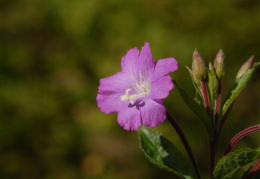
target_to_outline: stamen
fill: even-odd
[[[129,94],[128,94],[130,90],[131,92],[131,90],[129,87],[127,90],[126,88],[125,95],[123,95],[119,98],[121,98],[121,101],[128,101],[129,99]]]
[[[126,89],[125,94],[120,97],[121,99],[121,101],[131,101],[129,102],[133,105],[134,104],[134,100],[138,98],[143,97],[149,94],[150,90],[150,85],[147,80],[146,82],[141,72],[140,70],[139,73],[139,84],[138,82],[134,84],[135,83],[130,83],[130,85],[134,87],[134,89],[136,92],[136,94],[129,95],[129,91],[131,91],[131,89],[129,88]],[[129,74],[130,78],[135,80],[135,77],[132,75],[130,75]]]

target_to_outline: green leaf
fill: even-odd
[[[194,99],[190,98],[188,94],[175,83],[175,85],[179,91],[182,97],[186,104],[194,113],[199,118],[207,132],[208,135],[210,139],[213,139],[214,131],[211,120],[208,115],[208,114],[203,106],[195,101]]]
[[[255,150],[249,149],[244,149],[233,152],[230,153],[222,158],[219,162],[215,168],[214,173],[214,175],[213,173],[215,179],[222,179],[231,178],[236,171],[241,167],[246,165],[256,160],[260,153],[260,148],[259,148]]]
[[[223,116],[226,112],[230,106],[234,101],[247,84],[257,67],[260,66],[260,62],[256,63],[255,63],[253,67],[244,74],[232,88],[228,93],[226,96],[223,104],[221,116]]]
[[[175,174],[184,179],[192,179],[196,178],[195,175],[193,168],[189,160],[182,155],[175,147],[170,141],[165,138],[160,134],[144,126],[140,126],[138,130],[140,138],[141,146],[141,147],[148,158],[151,162],[163,169],[165,169]]]

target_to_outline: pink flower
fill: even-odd
[[[161,99],[165,98],[169,95],[169,91],[173,88],[174,85],[171,78],[167,73],[176,71],[178,68],[177,61],[173,58],[162,59],[155,62],[151,53],[149,43],[146,42],[142,48],[141,52],[136,48],[130,49],[122,59],[121,63],[122,71],[115,74],[109,77],[101,79],[98,94],[96,99],[99,109],[103,112],[107,114],[118,112],[118,123],[126,130],[137,130],[139,126],[144,125],[148,127],[154,127],[162,123],[166,117],[166,109]]]

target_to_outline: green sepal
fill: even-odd
[[[201,101],[203,104],[203,99],[202,101],[203,97],[201,91],[200,84],[197,84],[194,80],[194,78],[192,74],[192,70],[187,66],[185,66],[189,73],[192,81],[192,85],[193,83],[195,90],[196,88],[196,100]]]
[[[230,106],[234,101],[247,84],[253,74],[258,66],[260,66],[260,62],[256,63],[255,63],[252,68],[245,73],[235,84],[227,94],[224,100],[223,104],[224,104],[221,111],[221,116],[225,116],[224,115],[227,111]]]
[[[182,97],[186,104],[194,113],[199,119],[202,123],[207,132],[209,138],[212,139],[213,139],[214,133],[214,129],[212,125],[211,119],[209,118],[208,114],[203,106],[193,99],[189,97],[189,95],[182,89],[178,86],[176,82],[175,81],[175,85],[179,91]]]
[[[232,177],[239,168],[248,164],[256,160],[258,157],[260,153],[260,148],[254,150],[252,149],[245,149],[247,148],[239,150],[232,152],[225,156],[221,159],[220,160],[216,166],[213,173],[214,179],[227,179],[232,178]]]
[[[160,134],[154,131],[149,128],[144,126],[140,126],[138,130],[142,150],[150,161],[157,166],[163,169],[165,169],[175,174],[184,179],[196,179],[195,174],[192,166],[189,160],[182,155],[170,141]]]

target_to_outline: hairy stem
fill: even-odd
[[[167,112],[167,118],[176,131],[180,138],[183,144],[190,159],[190,161],[191,161],[195,171],[198,178],[199,179],[201,179],[198,167],[194,156],[190,146],[184,134],[179,126],[173,117]]]
[[[248,128],[240,132],[233,137],[226,150],[224,154],[225,155],[227,155],[231,150],[236,143],[242,138],[247,135],[260,130],[260,124],[258,125],[256,125]]]

